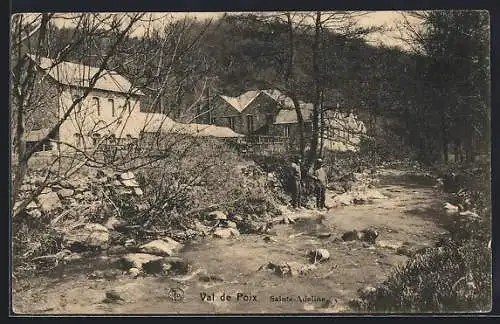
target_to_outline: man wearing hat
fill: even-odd
[[[300,208],[301,206],[301,184],[302,178],[301,165],[301,161],[302,161],[300,156],[295,156],[290,166],[291,168],[292,178],[291,180],[292,204],[294,208]]]
[[[318,209],[322,209],[326,207],[325,204],[325,198],[326,190],[328,183],[328,179],[326,171],[324,167],[323,160],[320,158],[318,158],[314,169],[312,177],[315,181],[316,201],[316,206]]]

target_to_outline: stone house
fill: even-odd
[[[292,100],[277,90],[252,90],[244,93],[237,97],[231,97],[223,95],[219,95],[215,97],[210,105],[211,108],[203,121],[205,123],[228,127],[239,133],[247,135],[265,135],[284,136],[288,137],[287,130],[291,129],[293,133],[293,127],[279,126],[287,124],[288,112],[295,109]],[[305,122],[309,123],[307,107],[303,107],[306,115]]]
[[[211,104],[212,109],[210,109],[206,122],[214,125],[228,127],[239,133],[247,135],[262,134],[266,132],[264,128],[273,123],[278,112],[281,108],[280,104],[271,96],[269,91],[253,90],[244,93],[237,97],[232,97],[221,95],[215,97]]]
[[[84,97],[62,123],[56,136],[42,146],[42,150],[56,151],[60,149],[62,151],[74,148],[83,149],[88,149],[93,147],[103,139],[108,139],[117,141],[138,138],[142,125],[138,124],[140,112],[141,91],[133,87],[130,81],[114,71],[102,70],[94,86],[90,89],[90,81],[98,74],[98,68],[70,62],[60,62],[56,64],[54,60],[42,57],[36,60],[34,56],[28,54],[29,59],[35,62],[35,77],[37,83],[34,104],[30,109],[31,113],[27,123],[28,127],[24,137],[28,147],[46,136],[52,127],[63,118],[73,103],[79,98]]]
[[[297,114],[292,100],[278,90],[253,90],[244,93],[237,97],[232,97],[220,95],[213,99],[206,123],[228,127],[239,133],[249,135],[259,135],[288,138],[291,144],[297,141],[299,136]],[[333,109],[325,112],[325,124],[324,145],[326,149],[335,150],[356,150],[360,143],[362,134],[366,133],[366,129],[362,121],[352,113],[342,113],[337,110]],[[311,135],[312,125],[311,119],[313,110],[313,104],[300,101],[300,108],[304,122],[306,142]]]

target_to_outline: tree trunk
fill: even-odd
[[[313,164],[318,155],[318,147],[320,131],[320,127],[319,123],[320,119],[320,107],[321,85],[322,85],[320,72],[319,67],[319,47],[321,27],[321,12],[316,12],[315,28],[314,39],[312,47],[312,63],[314,83],[313,113],[312,116],[312,135],[310,145],[310,150],[309,152],[307,166],[309,166]]]
[[[293,102],[297,117],[299,138],[299,147],[300,155],[304,158],[305,148],[305,127],[303,118],[302,113],[300,108],[300,104],[295,94],[295,86],[293,82],[294,62],[294,53],[295,49],[294,45],[293,22],[291,18],[290,12],[286,12],[288,31],[289,50],[289,54],[287,70],[285,77],[285,81],[287,86],[291,93],[291,98]]]
[[[324,145],[325,133],[325,122],[324,113],[325,113],[323,105],[324,103],[324,93],[322,90],[320,98],[320,140],[319,155],[322,156],[323,156]]]

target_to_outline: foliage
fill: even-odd
[[[34,270],[33,265],[29,260],[40,256],[54,254],[60,251],[62,246],[62,235],[58,232],[43,219],[34,219],[22,214],[12,223],[12,230],[14,234],[12,236],[12,268],[15,273],[23,271],[27,271]]]
[[[443,181],[443,188],[445,192],[452,194],[452,202],[463,207],[465,209],[474,211],[485,218],[489,218],[491,214],[491,168],[490,161],[478,161],[471,163],[463,163],[441,164],[434,166],[434,170]]]
[[[446,246],[438,248],[432,248],[411,258],[406,264],[395,269],[388,279],[378,286],[375,292],[361,294],[362,303],[357,306],[364,311],[371,312],[429,312],[488,311],[491,307],[491,252],[482,241],[468,241],[468,243],[457,248],[453,246]]]
[[[123,202],[129,207],[128,220],[135,224],[142,224],[148,227],[154,227],[182,229],[189,225],[193,219],[202,216],[205,212],[215,209],[223,210],[228,213],[241,214],[255,214],[260,215],[277,212],[273,191],[266,178],[266,173],[250,163],[242,159],[221,140],[205,138],[201,140],[179,142],[166,157],[137,171],[137,178],[144,191],[146,207],[143,211],[137,211],[134,202]]]
[[[488,151],[489,141],[490,100],[489,85],[489,20],[487,11],[472,11],[450,10],[448,11],[429,11],[418,16],[422,19],[422,31],[413,34],[413,40],[419,44],[422,51],[416,54],[412,77],[416,83],[413,99],[417,106],[404,108],[402,117],[406,119],[410,137],[415,145],[422,152],[438,153],[423,157],[432,162],[442,160],[447,161],[450,148],[454,148],[455,159],[472,161],[477,153]]]

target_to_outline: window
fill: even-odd
[[[50,151],[52,148],[52,146],[49,140],[47,140],[41,143],[43,144],[39,146],[35,151],[36,152]],[[32,150],[38,143],[37,141],[27,141],[26,144],[26,149],[28,150]]]
[[[227,126],[228,124],[228,127],[234,130],[235,126],[235,118],[233,117],[227,117],[228,121]]]
[[[132,106],[130,101],[127,101],[128,112],[131,113],[132,111]]]
[[[283,136],[285,137],[289,137],[290,130],[290,126],[288,125],[284,125],[283,128]]]
[[[108,102],[111,107],[112,117],[115,117],[116,113],[115,111],[114,100],[112,99],[108,99]]]
[[[93,133],[92,136],[92,141],[94,146],[97,146],[98,145],[101,138],[101,135],[98,133]]]
[[[247,128],[249,133],[254,131],[254,116],[250,115],[247,115]]]
[[[93,104],[94,108],[97,113],[98,116],[102,115],[101,114],[100,106],[100,102],[98,97],[93,97],[92,100],[93,100]]]
[[[268,124],[272,124],[273,122],[273,115],[271,114],[266,114],[266,123]]]

